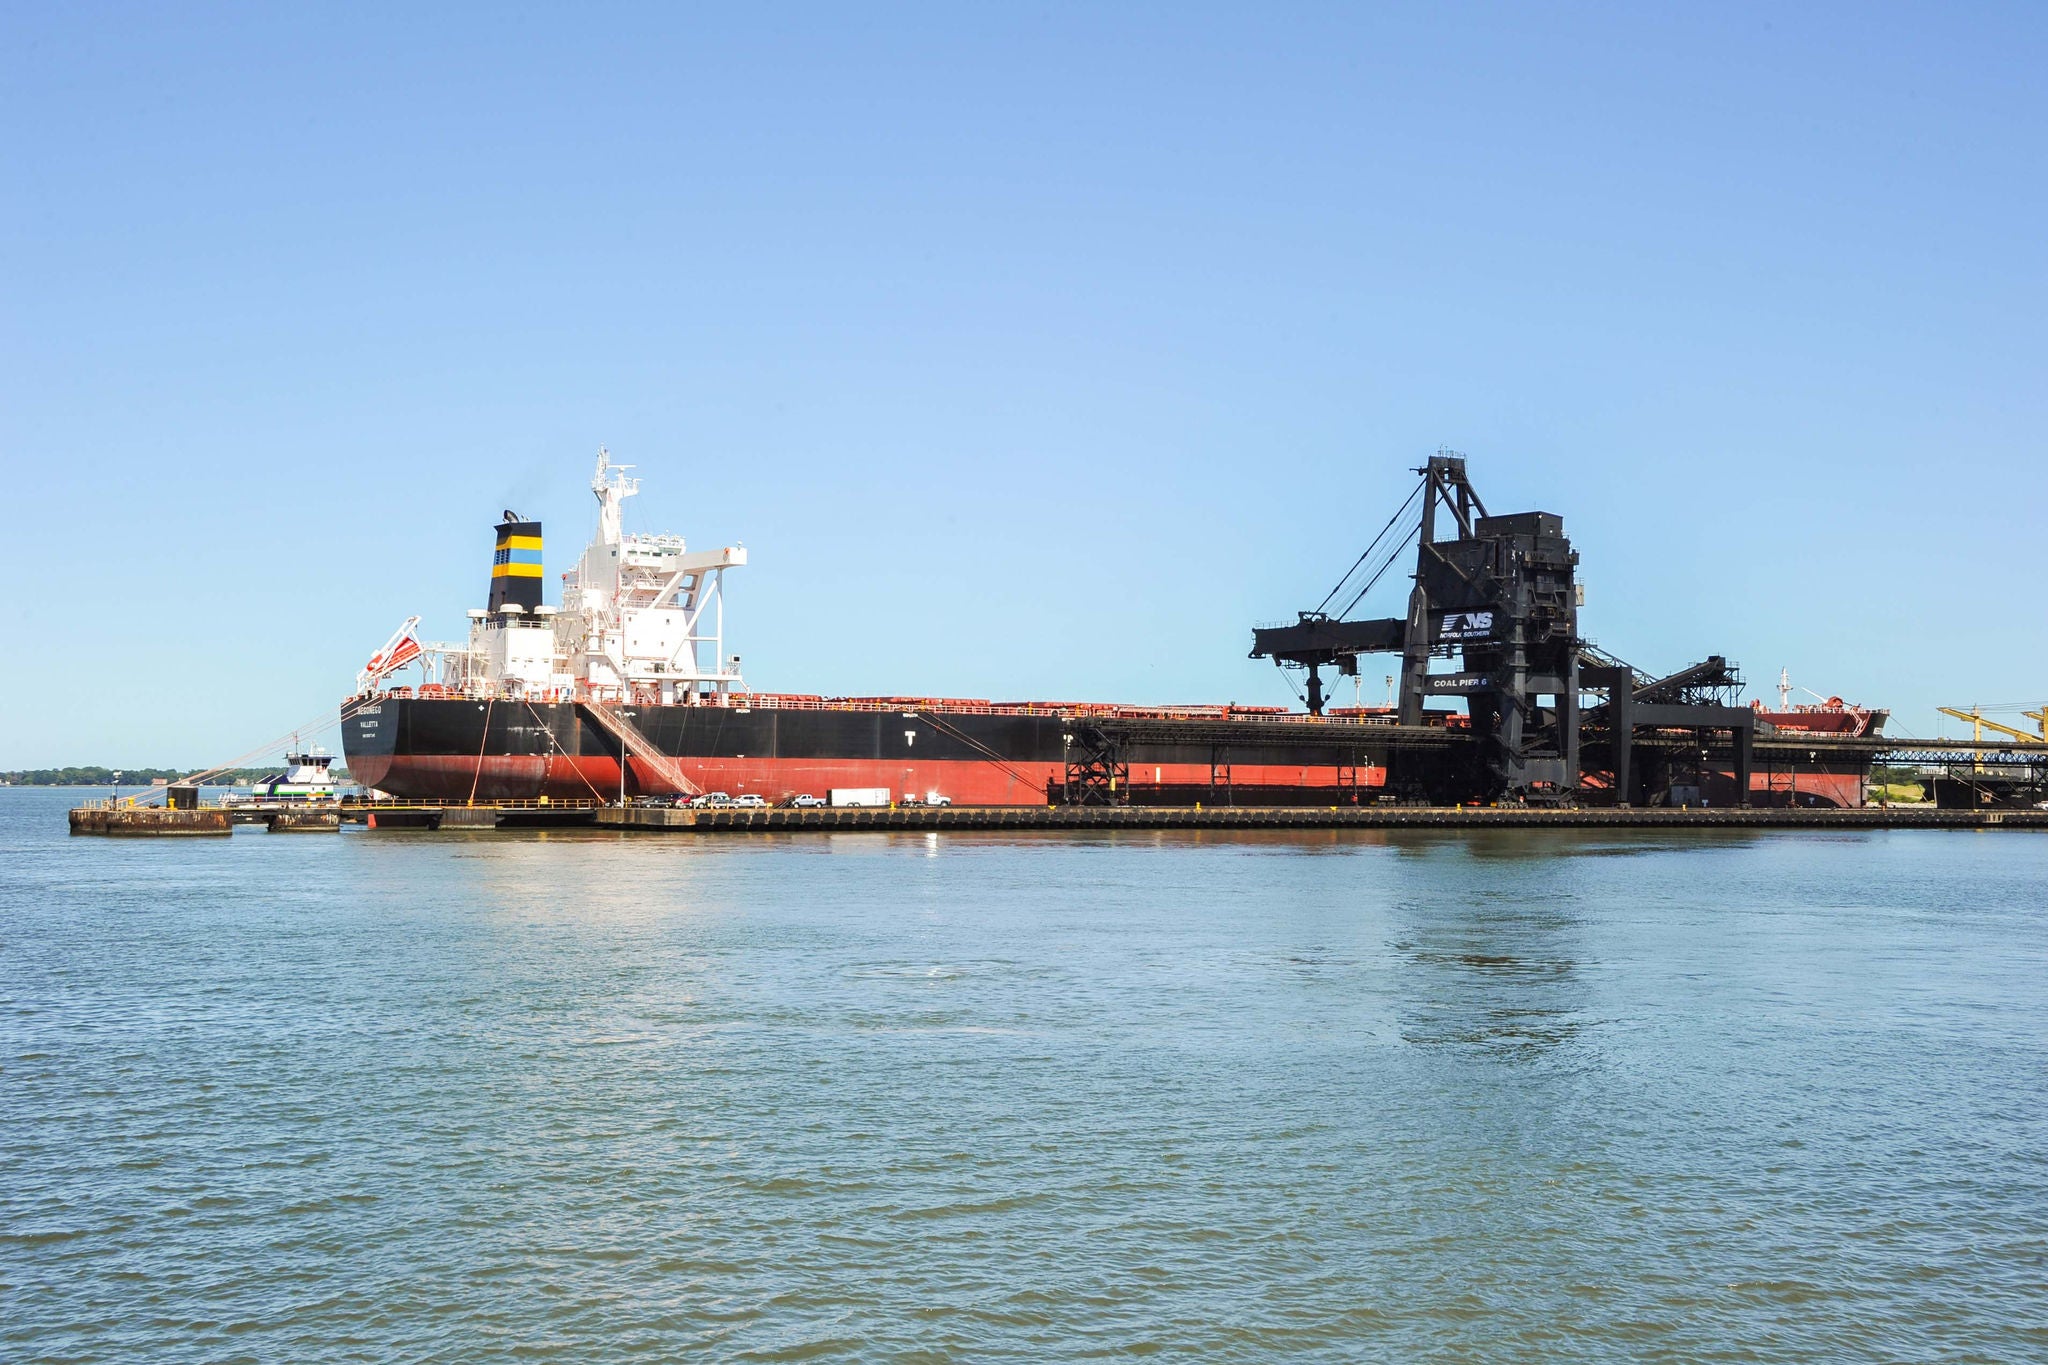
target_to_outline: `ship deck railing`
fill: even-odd
[[[430,798],[372,798],[350,797],[327,805],[351,811],[375,811],[477,809],[500,810],[573,811],[595,810],[612,803],[586,798],[491,798],[468,800],[442,800]]]
[[[757,709],[826,712],[905,713],[928,711],[940,714],[1148,721],[1295,723],[1308,726],[1391,727],[1399,724],[1393,712],[1369,708],[1340,708],[1319,717],[1283,707],[1228,704],[1160,705],[1049,701],[1000,702],[984,699],[897,695],[889,696],[827,697],[821,695],[730,693],[697,702],[699,707],[744,712]],[[515,696],[492,691],[445,688],[434,690],[401,686],[383,690],[372,698],[444,700],[505,701],[545,704],[572,701],[589,704],[589,697],[573,698],[553,692]],[[1467,725],[1465,716],[1453,714],[1426,723],[1457,729]],[[661,705],[656,697],[637,696],[623,704],[631,706]]]

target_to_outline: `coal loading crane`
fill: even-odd
[[[1663,679],[1653,679],[1594,649],[1579,634],[1578,560],[1557,514],[1538,511],[1492,516],[1469,480],[1464,456],[1442,450],[1417,471],[1421,483],[1324,602],[1289,625],[1255,629],[1251,656],[1307,670],[1307,709],[1318,716],[1324,710],[1323,668],[1356,677],[1363,654],[1400,653],[1402,660],[1395,720],[1404,728],[1426,724],[1425,702],[1433,696],[1465,699],[1487,798],[1572,793],[1583,788],[1582,746],[1590,730],[1604,764],[1592,783],[1628,805],[1642,784],[1635,751],[1662,752],[1676,733],[1725,734],[1738,792],[1748,793],[1754,717],[1731,701],[1740,675],[1719,655]],[[1342,620],[1398,559],[1411,534],[1415,542],[1415,569],[1407,612],[1402,618]],[[1335,616],[1327,609],[1361,572],[1377,564]],[[1417,500],[1421,507],[1410,532],[1387,539]],[[1451,671],[1432,671],[1439,660],[1454,662]],[[1451,522],[1439,540],[1439,512]],[[1597,704],[1582,710],[1582,697],[1591,693]]]
[[[1417,470],[1421,483],[1359,562],[1317,610],[1299,613],[1296,624],[1256,629],[1250,656],[1308,670],[1307,707],[1315,715],[1323,711],[1322,668],[1355,677],[1360,654],[1399,653],[1402,658],[1397,705],[1398,724],[1423,725],[1425,702],[1431,696],[1463,697],[1494,794],[1576,787],[1579,773],[1579,666],[1577,557],[1563,531],[1561,517],[1544,511],[1492,516],[1469,480],[1464,456],[1442,451]],[[1353,606],[1384,574],[1408,539],[1405,535],[1380,548],[1405,511],[1420,500],[1415,527],[1416,564],[1406,617],[1348,621],[1325,610],[1373,555],[1385,559],[1351,599]],[[1455,660],[1455,671],[1431,672],[1432,660]],[[1437,538],[1440,510],[1452,524],[1444,539]]]

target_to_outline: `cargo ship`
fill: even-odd
[[[1835,703],[1770,711],[1735,704],[1740,676],[1720,655],[1657,679],[1594,650],[1578,633],[1577,556],[1554,513],[1488,516],[1455,453],[1441,452],[1422,469],[1413,592],[1407,616],[1360,622],[1302,611],[1296,624],[1255,629],[1252,655],[1306,672],[1306,709],[1228,704],[1155,706],[900,695],[836,696],[751,689],[725,639],[724,575],[748,564],[743,544],[695,550],[680,535],[627,533],[623,513],[639,482],[601,450],[591,484],[598,527],[552,603],[545,601],[542,525],[507,510],[495,528],[487,605],[470,611],[466,641],[426,643],[412,616],[367,663],[341,713],[342,746],[352,777],[374,792],[430,802],[621,801],[709,795],[784,805],[855,789],[897,801],[1009,806],[1056,802],[1273,804],[1762,801],[1779,804],[1857,805],[1884,714]],[[1325,708],[1321,668],[1358,679],[1364,654],[1400,654],[1398,705]],[[1379,564],[1367,588],[1399,558],[1399,538],[1367,548]],[[1440,504],[1456,522],[1454,535],[1437,540],[1432,516]]]
[[[1889,718],[1889,710],[1868,708],[1848,703],[1838,696],[1823,697],[1806,689],[1816,699],[1814,703],[1794,704],[1790,699],[1793,687],[1789,679],[1789,670],[1782,670],[1777,688],[1781,702],[1776,710],[1768,710],[1760,698],[1752,704],[1760,721],[1779,731],[1823,734],[1854,737],[1878,737]]]
[[[1283,707],[1212,705],[1162,707],[897,695],[835,697],[749,690],[724,637],[724,574],[748,563],[744,545],[693,550],[680,535],[627,533],[623,509],[639,482],[601,451],[590,487],[598,506],[597,530],[574,568],[562,575],[559,606],[543,601],[543,528],[508,511],[496,528],[488,605],[471,611],[466,642],[422,642],[411,618],[368,663],[342,713],[343,748],[350,772],[363,786],[395,796],[438,801],[615,800],[717,791],[780,803],[837,789],[887,789],[895,799],[998,805],[1045,804],[1070,781],[1089,721],[1249,723],[1286,718]],[[1150,743],[1122,753],[1109,781],[1142,786],[1158,800],[1229,788],[1232,800],[1356,799],[1387,784],[1386,717],[1361,716],[1322,721],[1326,745],[1233,743],[1224,757],[1208,742]],[[393,675],[411,666],[422,670],[417,684],[388,685]]]

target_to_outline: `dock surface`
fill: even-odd
[[[877,830],[1023,830],[1369,828],[1603,828],[1654,827],[2048,829],[2048,810],[1981,811],[1869,807],[1860,809],[1710,808],[1611,808],[1553,809],[1489,807],[1228,807],[1060,806],[1056,807],[959,807],[760,809],[604,808],[595,812],[596,825],[627,830],[694,832]]]
[[[512,802],[437,806],[417,803],[280,808],[210,807],[192,810],[90,806],[70,812],[72,833],[141,836],[229,834],[235,824],[262,824],[275,832],[331,832],[351,823],[377,830],[482,831],[519,828],[597,827],[629,832],[700,834],[764,832],[1037,830],[1041,831],[1151,830],[1572,828],[1989,829],[2048,830],[2048,811],[2032,809],[1966,810],[1927,807],[1806,808],[1738,808],[1310,807],[1102,806],[703,809]]]

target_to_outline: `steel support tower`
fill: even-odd
[[[1428,697],[1463,697],[1493,785],[1500,795],[1575,788],[1579,780],[1579,685],[1577,560],[1558,515],[1539,511],[1492,517],[1468,479],[1465,457],[1442,452],[1417,471],[1422,480],[1415,572],[1406,617],[1356,621],[1335,620],[1321,611],[1300,613],[1297,624],[1256,630],[1251,654],[1308,669],[1308,710],[1320,715],[1324,705],[1321,668],[1333,665],[1344,675],[1356,675],[1360,653],[1398,652],[1402,657],[1396,718],[1403,725],[1421,725]],[[1439,540],[1439,511],[1448,516],[1451,534]],[[1451,671],[1432,671],[1440,659],[1456,665]]]

